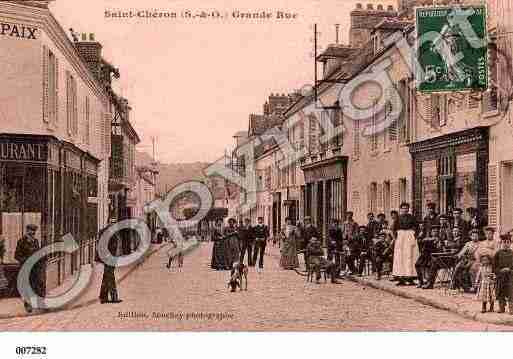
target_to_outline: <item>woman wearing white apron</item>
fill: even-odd
[[[417,276],[415,264],[419,256],[419,250],[415,236],[417,225],[415,217],[409,213],[410,207],[408,203],[403,202],[400,207],[400,214],[398,220],[394,222],[392,230],[397,233],[394,246],[393,274],[398,280],[398,285],[405,285],[407,281],[411,285],[415,284],[414,280]]]

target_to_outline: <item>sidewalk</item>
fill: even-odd
[[[387,277],[383,277],[380,281],[376,280],[374,276],[370,277],[347,276],[346,279],[356,282],[362,285],[385,291],[401,297],[411,299],[423,304],[431,306],[442,310],[446,310],[472,320],[484,323],[513,326],[513,315],[509,315],[507,307],[505,313],[501,314],[497,313],[498,309],[498,302],[495,302],[495,313],[481,313],[481,302],[475,300],[474,294],[465,294],[439,288],[425,290],[411,286],[397,286],[395,282],[391,282]]]
[[[99,295],[103,272],[103,265],[95,262],[94,266],[91,281],[88,287],[82,295],[77,300],[61,310],[65,310],[74,309],[90,305],[99,302],[98,294]],[[8,298],[0,300],[0,319],[8,319],[46,314],[47,312],[39,312],[35,311],[30,314],[25,311],[21,298]],[[116,279],[118,284],[123,282],[127,278],[142,265],[145,261],[156,253],[170,246],[170,243],[157,244],[152,244],[146,255],[134,264],[116,269]],[[59,287],[49,292],[48,296],[55,296],[65,291],[76,281],[76,276],[71,276]],[[199,246],[200,242],[193,239],[185,243],[184,254],[187,254]]]

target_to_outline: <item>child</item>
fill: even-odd
[[[511,244],[511,234],[505,234],[500,236],[501,244],[501,249],[497,251],[494,258],[493,271],[497,279],[496,288],[497,299],[499,302],[499,313],[505,313],[506,299],[509,301],[509,313],[513,316],[513,278],[512,274],[513,268],[513,252],[510,248]]]
[[[377,280],[381,280],[381,277],[383,269],[383,263],[390,260],[390,251],[387,250],[391,244],[387,241],[386,234],[387,233],[381,232],[377,234],[377,237],[373,247],[373,251]]]
[[[477,291],[476,298],[482,302],[482,309],[481,313],[485,313],[487,310],[487,302],[491,303],[490,304],[490,312],[494,312],[495,290],[495,276],[493,272],[492,262],[492,258],[490,254],[482,254],[479,259],[480,265],[475,284]]]

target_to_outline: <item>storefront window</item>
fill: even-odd
[[[435,203],[437,208],[440,208],[439,197],[438,185],[438,181],[437,160],[431,160],[429,161],[424,161],[422,164],[422,205],[423,213],[426,213],[427,204],[431,202],[431,203]]]
[[[475,152],[470,154],[458,155],[456,159],[456,175],[455,206],[464,209],[472,207],[477,207],[477,188],[476,184],[477,172],[477,157]]]

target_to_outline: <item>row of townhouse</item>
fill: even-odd
[[[423,216],[428,202],[434,202],[440,212],[445,213],[456,207],[477,209],[481,215],[500,230],[513,229],[513,156],[510,151],[513,129],[509,107],[511,95],[503,92],[512,86],[508,70],[511,66],[511,0],[466,1],[467,4],[486,4],[488,9],[489,57],[490,89],[483,93],[460,92],[425,94],[417,92],[413,83],[412,53],[407,57],[398,45],[385,45],[386,39],[398,33],[413,47],[415,43],[414,7],[431,1],[400,0],[398,9],[358,5],[350,14],[349,45],[331,44],[316,60],[324,67],[323,79],[316,88],[317,102],[313,93],[298,97],[281,115],[280,127],[287,134],[288,142],[298,151],[304,150],[298,161],[287,161],[290,154],[274,142],[265,141],[257,147],[254,167],[257,180],[257,200],[255,213],[262,216],[275,234],[284,224],[284,217],[290,217],[301,222],[308,215],[325,236],[330,219],[343,220],[345,211],[352,210],[358,223],[366,223],[368,212],[388,214],[403,201],[411,203],[414,212],[419,218]],[[352,120],[347,104],[340,101],[339,95],[345,86],[352,86],[359,76],[365,76],[387,61],[386,73],[393,86],[381,86],[368,82],[352,91],[351,104],[365,108],[373,105],[367,102],[379,92],[386,103],[382,111],[373,113],[366,121]],[[325,119],[344,130],[336,136],[326,136],[321,125]],[[383,121],[387,122],[397,105],[403,105],[398,118],[382,128]],[[502,56],[495,56],[495,46],[505,50]],[[264,129],[276,125],[271,122]]]
[[[119,77],[119,71],[102,58],[101,51],[102,47],[91,34],[71,34],[71,40],[48,8],[49,1],[1,1],[0,6],[0,53],[2,57],[2,66],[0,96],[0,237],[5,240],[6,251],[0,271],[8,278],[15,278],[19,268],[14,259],[16,244],[23,234],[27,224],[38,225],[37,237],[44,246],[60,240],[65,234],[72,234],[81,249],[73,254],[54,253],[50,255],[46,268],[46,289],[55,288],[83,265],[93,263],[98,231],[107,225],[112,218],[121,219],[130,203],[126,201],[135,185],[135,146],[139,139],[128,118],[129,108],[128,101],[116,95],[112,89],[112,77]],[[117,148],[118,135],[123,136],[123,144]],[[114,200],[119,192],[124,200]],[[118,176],[115,168],[124,168]],[[7,290],[0,284],[0,292]]]

